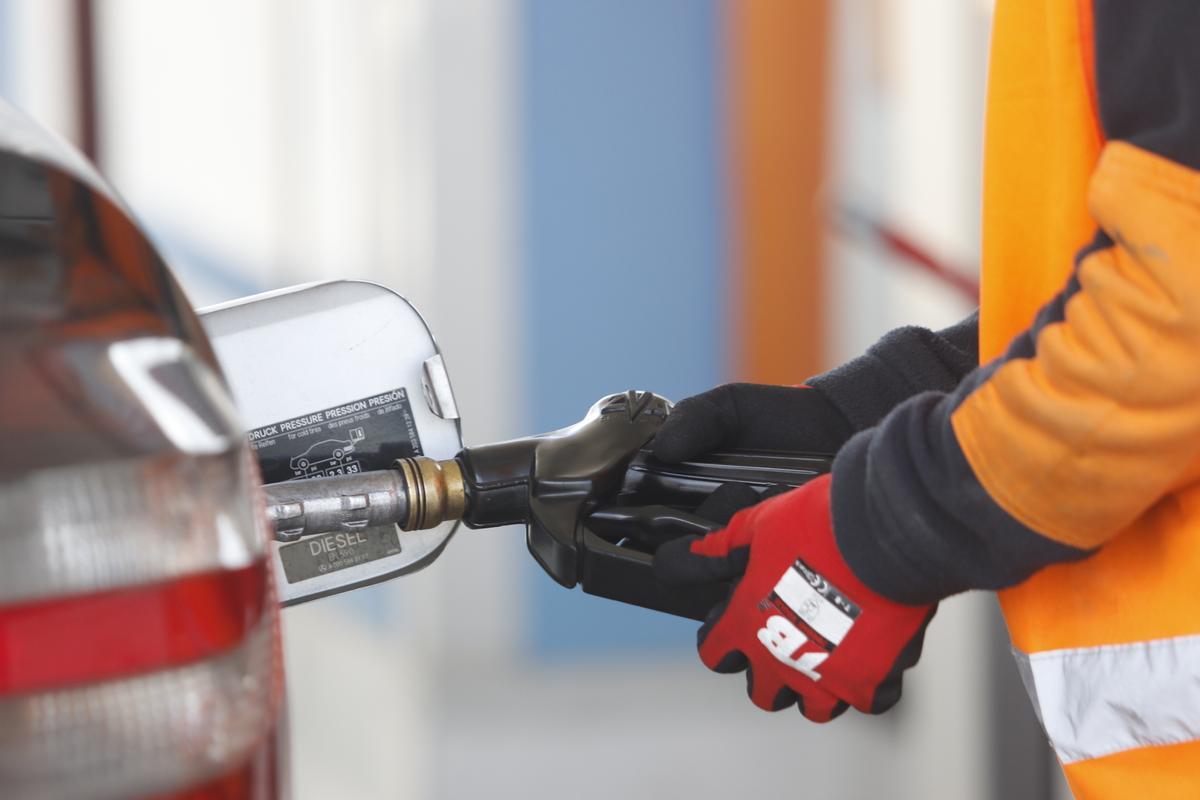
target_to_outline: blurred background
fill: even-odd
[[[964,0],[0,0],[0,94],[88,152],[136,211],[197,306],[311,280],[357,277],[381,282],[409,297],[426,314],[446,353],[469,444],[548,429],[574,421],[601,394],[637,386],[680,398],[730,379],[793,383],[856,354],[897,324],[947,325],[974,309],[982,117],[990,2]],[[1044,798],[1066,797],[1009,659],[1007,638],[990,596],[962,596],[944,604],[899,708],[876,720],[851,714],[820,728],[792,713],[763,714],[745,700],[742,678],[709,674],[694,657],[694,625],[564,590],[545,577],[525,551],[521,531],[462,532],[432,570],[284,612],[295,794],[299,798],[627,797]]]

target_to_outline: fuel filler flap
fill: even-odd
[[[354,281],[334,281],[300,286],[252,296],[199,311],[248,431],[250,446],[258,458],[265,483],[354,474],[388,468],[399,458],[420,455],[449,460],[462,448],[459,414],[439,349],[424,319],[403,297],[380,285]],[[396,526],[352,528],[290,542],[272,541],[271,554],[281,603],[291,605],[422,569],[437,557],[458,524],[449,522],[429,530],[403,532]]]

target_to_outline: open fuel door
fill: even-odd
[[[266,483],[355,474],[392,467],[397,459],[417,455],[449,460],[463,447],[456,404],[440,351],[424,319],[404,298],[379,285],[351,280],[306,285],[257,295],[202,310],[200,314],[238,406]],[[270,545],[280,600],[286,606],[419,570],[438,556],[458,524],[449,521],[433,529],[401,533],[396,526],[353,528],[290,542],[273,541]]]

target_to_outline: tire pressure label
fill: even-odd
[[[399,458],[422,454],[421,444],[406,389],[402,387],[257,428],[248,433],[250,445],[259,459],[265,482],[270,483],[321,476],[334,476],[386,468]]]
[[[344,531],[309,537],[302,540],[279,548],[279,554],[288,583],[293,583],[373,561],[401,553],[401,548],[396,528],[391,526],[365,529],[357,531]]]
[[[248,435],[250,446],[258,456],[265,483],[350,474],[389,467],[396,459],[423,454],[406,388],[399,388],[312,412],[251,430]],[[401,553],[400,539],[394,525],[313,536],[278,548],[278,554],[288,583],[294,583],[392,556]]]

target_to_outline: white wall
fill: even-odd
[[[844,203],[907,235],[941,260],[973,270],[977,264],[981,141],[987,22],[986,9],[958,0],[843,0],[835,5],[835,66],[832,79],[832,176],[825,196],[832,215]],[[986,797],[990,740],[988,728],[989,671],[992,600],[974,594],[945,601],[931,626],[922,661],[906,680],[903,722],[888,746],[901,756],[890,797]],[[852,229],[831,236],[832,361],[838,363],[861,352],[887,330],[909,323],[936,329],[958,321],[975,307],[971,302],[888,251],[875,240]]]
[[[331,277],[381,281],[410,298],[433,324],[452,372],[468,438],[477,442],[513,435],[519,345],[505,338],[520,313],[514,284],[513,115],[511,3],[473,0],[360,0],[348,14],[346,4],[327,0],[216,1],[159,3],[109,0],[99,4],[104,170],[144,218],[198,306],[252,291]],[[297,798],[432,796],[438,783],[437,729],[444,713],[439,665],[445,661],[489,663],[512,648],[516,583],[503,565],[524,557],[517,532],[459,535],[437,567],[406,579],[283,611]],[[464,642],[449,624],[482,596],[503,598],[472,612],[487,635]]]
[[[2,86],[7,101],[23,110],[43,125],[75,143],[79,141],[78,122],[76,118],[77,97],[75,79],[77,66],[71,34],[73,0],[0,0],[0,14],[6,28],[2,61],[5,73]]]

